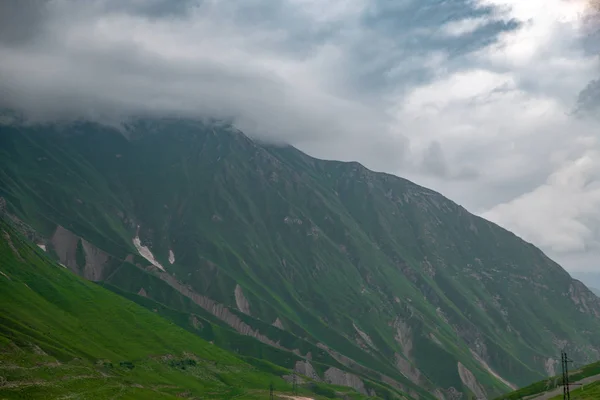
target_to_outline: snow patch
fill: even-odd
[[[139,236],[135,236],[137,237],[133,238],[133,243],[140,255],[150,262],[150,263],[163,271],[165,271],[164,267],[155,259],[152,253],[148,247],[141,245],[141,242]]]
[[[45,252],[47,251],[46,246],[47,245],[41,244],[37,244],[37,246]]]
[[[169,255],[168,260],[170,264],[173,264],[175,261],[175,256],[172,250],[170,248],[169,253]]]

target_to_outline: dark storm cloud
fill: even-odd
[[[398,143],[389,160],[389,166],[397,167],[400,155],[406,156],[406,140],[399,129],[390,129],[383,96],[409,88],[428,79],[435,73],[423,65],[432,52],[442,52],[452,58],[480,48],[493,41],[499,33],[515,26],[499,26],[494,20],[463,34],[447,35],[438,31],[445,22],[470,17],[491,17],[491,9],[476,9],[464,0],[406,3],[403,9],[382,1],[365,6],[361,1],[336,2],[325,8],[319,3],[305,0],[232,2],[211,0],[174,2],[162,0],[21,1],[11,0],[5,8],[10,18],[43,29],[43,34],[35,35],[14,23],[6,29],[12,45],[0,49],[0,56],[9,61],[0,66],[0,89],[6,94],[0,101],[1,106],[23,109],[38,118],[85,116],[89,118],[122,118],[131,113],[165,113],[195,116],[233,117],[238,125],[252,134],[290,142],[314,141],[325,133],[330,137],[358,141],[367,132],[377,132],[380,142]],[[380,166],[385,167],[380,157],[374,156]],[[377,147],[378,138],[372,138],[371,145]]]
[[[4,0],[0,2],[0,43],[17,46],[22,45],[34,39],[41,31],[45,22],[47,7],[46,1],[34,0]]]

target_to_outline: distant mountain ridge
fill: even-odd
[[[437,193],[398,177],[370,171],[359,164],[316,160],[291,147],[260,145],[228,126],[166,119],[138,121],[128,125],[126,136],[113,129],[85,122],[69,126],[0,126],[0,192],[11,215],[33,226],[47,252],[79,275],[108,285],[123,295],[138,294],[188,314],[193,313],[206,328],[214,324],[260,340],[265,359],[334,384],[350,386],[360,392],[384,397],[403,392],[415,398],[490,398],[555,373],[555,356],[561,346],[591,362],[600,358],[600,300],[541,251],[494,224],[477,217]],[[232,336],[219,345],[243,353]]]

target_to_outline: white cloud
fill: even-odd
[[[588,150],[575,160],[567,162],[549,177],[547,182],[531,191],[507,203],[500,204],[482,215],[518,232],[526,239],[556,253],[577,252],[592,250],[597,250],[600,238],[595,228],[600,222],[600,152],[596,150]]]
[[[462,20],[456,21],[451,21],[444,25],[441,30],[442,34],[452,36],[460,36],[472,33],[478,29],[488,24],[490,19],[486,18],[467,18]]]
[[[578,120],[569,115],[579,91],[598,75],[598,59],[584,48],[582,16],[591,12],[586,0],[453,0],[436,4],[414,1],[304,0],[232,2],[216,0],[170,2],[166,0],[139,1],[93,0],[50,0],[44,8],[32,8],[33,0],[7,0],[0,4],[0,91],[0,106],[21,108],[38,117],[75,116],[116,119],[135,113],[174,113],[192,116],[234,117],[241,130],[267,139],[289,142],[316,156],[360,161],[373,168],[403,175],[437,190],[536,243],[574,269],[589,268],[585,256],[597,251],[600,223],[596,179],[600,176],[598,122]],[[28,21],[26,30],[17,21]]]

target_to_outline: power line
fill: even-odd
[[[563,396],[563,400],[570,400],[570,385],[582,385],[577,383],[570,383],[569,380],[568,364],[574,362],[568,358],[566,351],[562,350],[561,353],[561,360],[562,376]]]

